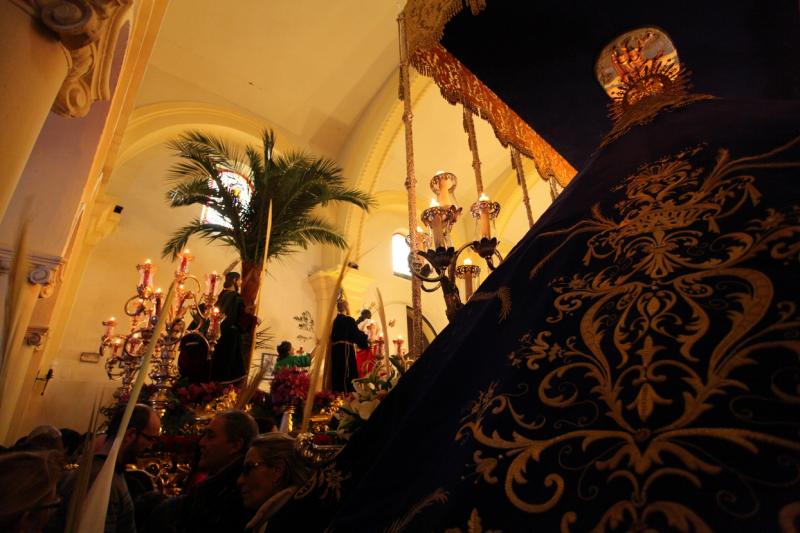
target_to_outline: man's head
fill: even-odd
[[[199,467],[213,475],[217,473],[246,452],[252,441],[258,434],[258,427],[254,419],[248,414],[242,411],[232,410],[219,413],[207,427],[199,443],[201,453],[199,463]]]
[[[349,315],[350,311],[349,310],[349,305],[347,301],[345,300],[341,300],[337,301],[337,311],[342,314]]]
[[[223,288],[228,289],[235,290],[239,290],[240,274],[236,272],[230,272],[225,275],[225,278]]]
[[[137,404],[134,408],[126,431],[121,444],[117,462],[121,465],[132,463],[142,453],[150,449],[156,441],[160,431],[161,423],[159,417],[151,407],[143,404]],[[118,433],[125,407],[121,406],[112,417],[109,423],[106,435],[107,443],[111,443]]]

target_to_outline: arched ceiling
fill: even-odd
[[[213,0],[171,0],[135,109],[122,143],[120,164],[183,130],[204,126],[226,132],[234,142],[252,142],[262,126],[275,128],[281,149],[298,147],[337,160],[353,184],[376,194],[382,211],[405,212],[407,203],[404,185],[406,171],[404,131],[401,120],[402,104],[397,98],[397,38],[396,17],[404,2],[344,0],[333,2],[295,2],[288,0],[220,2]],[[419,212],[427,206],[432,195],[427,184],[437,170],[453,172],[460,178],[455,198],[465,209],[453,236],[458,243],[474,238],[475,224],[467,211],[478,195],[460,106],[448,105],[430,79],[415,74],[412,79],[415,153]],[[514,234],[506,242],[511,247],[527,228],[527,220],[507,149],[498,143],[489,124],[476,117],[475,122],[485,192],[503,205],[497,228]],[[345,230],[351,243],[360,243],[366,219],[345,208],[329,213]],[[540,214],[549,203],[549,195],[530,161],[525,164],[535,215]],[[334,255],[323,262],[336,263]]]
[[[396,16],[402,6],[395,1],[377,1],[349,0],[302,2],[291,0],[237,0],[233,3],[214,0],[171,0],[137,105],[145,105],[166,100],[186,100],[189,94],[209,103],[238,107],[263,117],[303,141],[308,149],[333,157],[338,155],[362,112],[389,75],[396,69],[398,57]]]

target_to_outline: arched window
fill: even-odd
[[[409,279],[411,278],[411,274],[408,263],[408,257],[410,252],[410,248],[406,242],[406,235],[399,231],[393,233],[391,242],[392,248],[392,268],[395,275]]]
[[[236,196],[238,202],[243,205],[248,205],[251,197],[251,186],[248,180],[244,177],[232,171],[227,170],[219,172],[220,178],[225,188]],[[230,224],[214,209],[208,206],[204,206],[201,213],[201,219],[206,223],[220,225],[230,227]],[[212,180],[209,184],[211,188],[216,189],[216,185]]]

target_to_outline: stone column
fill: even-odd
[[[81,117],[87,114],[93,101],[110,99],[109,79],[116,41],[132,0],[0,0],[0,125],[0,158],[4,161],[3,173],[0,177],[0,220],[2,220],[37,138],[50,110],[67,117]]]
[[[0,221],[4,215],[35,142],[69,69],[71,61],[69,53],[55,36],[39,24],[34,10],[29,6],[23,7],[24,3],[11,0],[0,0],[0,93],[0,150],[0,157],[4,162],[2,176],[0,180]]]
[[[50,296],[53,292],[63,263],[59,257],[32,255],[29,258],[32,263],[19,305],[15,312],[17,327],[8,342],[14,348],[7,363],[5,385],[0,402],[0,443],[7,445],[12,444],[13,436],[9,435],[10,426],[19,402],[23,386],[33,387],[26,378],[30,371],[31,363],[30,353],[36,343],[37,336],[31,334],[28,328],[38,299]],[[4,273],[2,283],[6,285],[8,278],[7,273],[14,253],[11,249],[0,248],[0,273]],[[7,292],[7,287],[3,287],[3,293]]]
[[[317,303],[318,315],[315,319],[317,328],[322,328],[326,318],[324,315],[330,308],[332,301],[335,297],[334,292],[335,286],[339,273],[339,269],[333,270],[322,270],[310,275],[308,279],[314,291]],[[361,273],[357,270],[349,269],[341,283],[350,306],[351,316],[357,318],[359,312],[363,305],[366,289],[374,283],[374,279]],[[321,339],[327,337],[330,333],[317,329],[316,333]]]

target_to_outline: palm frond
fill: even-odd
[[[216,190],[210,186],[207,178],[202,177],[188,179],[176,185],[166,193],[167,199],[171,207],[179,207],[196,204],[205,205],[216,204],[212,206],[217,210],[220,206],[218,200],[219,197]]]
[[[189,240],[193,235],[198,235],[210,242],[220,240],[233,247],[238,248],[238,243],[235,238],[232,229],[222,225],[205,223],[201,218],[196,218],[188,224],[177,230],[164,246],[162,253],[162,257],[175,259],[186,247]]]
[[[206,205],[218,212],[232,226],[222,231],[196,220],[176,232],[164,247],[164,255],[174,255],[183,249],[191,236],[196,234],[210,241],[221,240],[236,247],[242,260],[260,262],[263,257],[268,206],[272,204],[273,224],[267,258],[278,257],[317,243],[327,244],[342,248],[346,246],[345,237],[325,219],[312,215],[317,207],[343,201],[366,211],[375,204],[372,197],[363,191],[347,186],[341,170],[331,159],[314,157],[302,151],[292,151],[282,154],[275,153],[275,136],[273,130],[263,130],[261,149],[249,146],[241,150],[221,139],[196,131],[186,132],[168,144],[181,160],[171,167],[169,179],[177,181],[168,194],[169,205],[176,207],[198,204]],[[222,184],[221,173],[228,169],[246,177],[251,185],[250,205],[242,205],[234,193]]]

